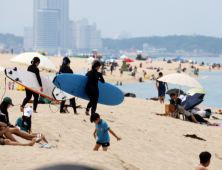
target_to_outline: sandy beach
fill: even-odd
[[[96,152],[92,151],[96,141],[93,136],[95,125],[89,122],[89,117],[84,114],[87,101],[81,99],[77,99],[77,105],[81,105],[84,108],[76,110],[81,114],[77,116],[74,115],[72,109],[69,107],[70,114],[60,114],[58,110],[58,106],[51,105],[51,111],[48,105],[38,105],[38,113],[32,114],[32,131],[35,133],[44,133],[49,142],[53,145],[57,145],[57,148],[46,149],[39,148],[43,142],[37,143],[32,147],[10,146],[0,146],[1,150],[1,169],[8,170],[14,169],[19,170],[29,170],[51,165],[64,163],[79,164],[100,169],[109,170],[147,170],[151,169],[166,170],[174,170],[178,169],[182,170],[193,169],[199,164],[199,154],[203,151],[209,151],[212,155],[211,163],[208,169],[219,169],[222,165],[221,141],[222,137],[220,134],[222,128],[196,124],[176,119],[170,117],[158,116],[151,112],[165,113],[165,105],[155,101],[146,100],[135,98],[125,98],[124,102],[120,105],[116,106],[109,106],[98,104],[97,111],[115,133],[124,140],[118,141],[110,134],[111,144],[107,153],[102,151]],[[154,74],[156,78],[158,74],[155,70],[145,69],[150,66],[163,68],[163,75],[175,73],[180,63],[167,64],[166,62],[156,61],[151,64],[143,62],[143,68],[139,68],[140,61],[135,61],[131,66],[138,66],[138,74],[136,78],[129,76],[127,71],[121,78],[118,68],[111,77],[110,72],[104,77],[107,82],[115,82],[119,81],[126,82],[136,82],[139,76],[143,77],[142,70],[146,70],[148,76]],[[18,117],[22,116],[19,107],[25,97],[25,91],[7,90],[4,97],[11,97],[15,106],[9,109],[10,122],[14,124]],[[16,55],[4,54],[0,56],[0,66],[5,68],[16,67],[20,69],[26,70],[27,66],[10,63],[9,60]],[[73,70],[81,68],[91,68],[90,63],[86,63],[86,59],[71,58],[71,67]],[[5,91],[5,76],[4,72],[0,72],[0,97],[2,97]],[[61,64],[63,58],[54,57],[48,57],[58,69]],[[204,141],[184,137],[188,134],[194,134],[206,140]],[[207,66],[196,66],[202,71],[210,70]],[[51,75],[52,73],[41,71],[41,76]],[[29,142],[17,136],[14,137],[19,141],[24,142]],[[190,71],[189,64],[182,64],[182,68],[185,67]],[[222,123],[220,120],[208,120],[213,123]],[[218,108],[210,108],[214,111],[218,111]],[[222,115],[215,115],[221,119]],[[10,80],[7,77],[7,84]],[[120,66],[122,61],[118,61]],[[199,107],[205,109],[209,107]],[[28,107],[33,104],[27,104]]]

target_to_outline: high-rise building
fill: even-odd
[[[24,30],[24,38],[23,47],[25,50],[26,51],[31,51],[33,48],[33,28],[31,27],[25,27]]]
[[[69,0],[34,0],[34,11],[33,18],[34,16],[33,24],[33,28],[34,50],[39,51],[47,51],[50,53],[57,53],[60,46],[61,50],[61,51],[65,51],[68,47],[69,25]]]
[[[88,24],[88,20],[87,19],[83,19],[75,22],[71,21],[70,22],[70,44],[70,48],[73,49],[94,49],[94,48],[98,49],[102,48],[103,44],[102,45],[101,31],[96,29],[96,23],[94,23],[91,25]]]

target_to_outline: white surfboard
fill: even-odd
[[[31,72],[26,71],[15,68],[8,68],[6,69],[5,70],[5,74],[8,78],[12,80],[18,84],[23,86],[28,89],[34,92],[52,100],[60,103],[61,102],[57,100],[53,97],[52,92],[53,91],[55,87],[53,83],[48,79],[40,76],[42,83],[43,88],[43,92],[40,91],[40,87],[35,74]],[[72,96],[71,98],[67,98],[63,100],[67,100],[73,98],[72,94],[68,96]]]

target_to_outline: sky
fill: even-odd
[[[69,13],[70,20],[78,20],[86,17],[91,25],[95,21],[99,30],[101,30],[103,38],[114,38],[116,34],[118,34],[124,31],[130,33],[132,37],[162,36],[175,35],[194,35],[192,34],[218,37],[222,37],[222,0],[77,0],[70,0],[69,3],[70,4]],[[0,0],[0,33],[12,33],[19,36],[23,36],[24,32],[24,27],[31,27],[33,23],[33,0]]]

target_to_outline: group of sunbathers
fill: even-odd
[[[180,114],[184,115],[183,116],[183,120],[187,120],[191,122],[198,123],[206,123],[210,125],[214,125],[202,118],[205,117],[203,118],[210,116],[206,113],[210,112],[210,110],[203,111],[197,108],[193,108],[189,110],[189,111],[185,109],[185,107],[181,105],[182,101],[180,98],[176,98],[176,94],[175,93],[171,93],[170,95],[171,101],[170,99],[170,104],[169,108],[170,116],[181,119],[180,118]],[[200,111],[197,111],[198,110]]]
[[[29,146],[33,146],[36,142],[40,142],[42,140],[46,143],[41,146],[42,147],[50,147],[50,145],[46,139],[43,134],[39,133],[32,133],[31,125],[32,125],[31,117],[32,113],[32,108],[28,108],[24,109],[23,116],[18,118],[14,126],[10,123],[8,109],[10,106],[14,106],[10,97],[5,97],[3,101],[0,105],[0,145],[12,145]],[[28,140],[31,140],[31,142],[24,144],[20,142],[17,141],[12,135],[12,134],[16,134],[16,135]]]

